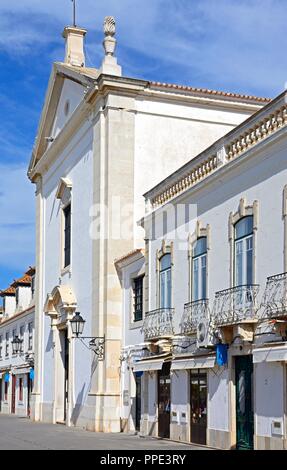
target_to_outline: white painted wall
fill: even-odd
[[[259,436],[272,437],[272,421],[280,421],[282,424],[281,428],[283,431],[284,409],[284,386],[284,366],[280,363],[265,363],[254,364],[254,376],[256,385],[255,390],[256,433]]]
[[[59,133],[71,116],[84,97],[84,90],[83,86],[77,83],[65,78],[62,90],[56,113],[54,122],[51,134],[52,137],[56,138]],[[65,107],[67,102],[69,103],[69,111],[67,116],[65,112]]]
[[[230,414],[229,405],[228,382],[228,369],[221,369],[208,370],[208,428],[210,429],[224,431],[229,431],[229,420]]]
[[[188,380],[189,382],[189,371],[173,371],[171,375],[171,421],[178,425],[187,423],[188,415],[188,405],[190,402]],[[176,412],[176,417],[172,415]]]
[[[20,286],[16,289],[18,289],[18,300],[17,311],[25,310],[30,306],[32,298],[32,291],[30,286]]]
[[[70,141],[68,146],[58,159],[46,174],[43,182],[44,194],[44,283],[42,304],[44,305],[47,295],[59,284],[67,284],[71,286],[75,294],[77,302],[77,308],[86,320],[84,336],[93,336],[91,329],[92,301],[91,295],[92,289],[92,240],[90,236],[90,227],[92,220],[90,212],[93,202],[93,156],[92,152],[93,138],[93,129],[90,123],[86,123],[77,135]],[[61,201],[55,198],[61,177],[67,177],[72,183],[71,199],[72,221],[72,233],[71,266],[70,271],[63,272],[63,249],[61,240],[62,234],[62,218]],[[73,340],[75,348],[75,369],[74,374],[75,384],[73,401],[80,408],[85,401],[89,390],[91,378],[91,354],[80,341]],[[50,406],[54,398],[54,362],[53,339],[50,324],[50,319],[46,317],[44,321],[44,338],[43,342],[45,375],[43,383],[43,390],[44,402]],[[76,420],[78,416],[78,410],[72,418]]]
[[[5,296],[4,313],[4,315],[9,316],[13,315],[15,313],[16,307],[16,300],[15,296]]]

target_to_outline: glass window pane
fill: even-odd
[[[201,265],[202,269],[201,276],[201,299],[206,299],[207,297],[207,288],[206,290],[207,284],[206,280],[207,276],[206,265],[206,255],[204,255],[201,259]]]
[[[240,220],[235,226],[235,239],[237,240],[241,238],[252,234],[253,232],[253,216],[249,216]]]
[[[171,255],[169,254],[167,254],[163,256],[160,261],[160,270],[162,271],[171,268]]]
[[[197,259],[196,258],[193,262],[193,275],[192,280],[193,288],[192,297],[193,301],[195,301],[199,300],[199,260]]]
[[[166,289],[165,282],[165,272],[162,272],[160,275],[160,308],[165,308],[165,293]]]
[[[252,238],[246,240],[247,247],[246,260],[246,265],[247,263],[246,269],[247,273],[246,274],[246,281],[247,285],[252,285],[253,281],[253,249],[252,244],[253,246],[253,242]]]
[[[235,275],[235,286],[239,286],[244,284],[243,273],[243,241],[239,241],[241,242],[236,242],[236,251],[235,249],[236,255],[235,260],[236,264]]]
[[[167,284],[167,291],[166,308],[171,308],[171,270],[169,270],[166,272]]]
[[[193,257],[196,257],[206,253],[207,251],[207,241],[206,237],[201,237],[203,238],[200,238],[194,243],[193,248]]]

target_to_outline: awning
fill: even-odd
[[[164,362],[165,362],[162,358],[161,360],[147,361],[140,362],[136,363],[135,364],[133,367],[133,372],[143,372],[152,371],[161,370]]]
[[[268,362],[275,362],[286,361],[287,363],[287,346],[285,345],[286,346],[274,347],[262,348],[258,348],[253,350],[253,362],[255,363]]]
[[[198,369],[213,368],[215,365],[215,356],[203,356],[199,357],[195,357],[183,359],[178,359],[173,361],[171,366],[171,370],[179,370]]]
[[[14,375],[16,375],[29,374],[31,369],[31,367],[27,367],[25,368],[18,368],[12,369],[11,373]]]

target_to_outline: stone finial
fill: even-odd
[[[116,25],[115,18],[111,16],[106,16],[104,22],[104,33],[105,37],[103,43],[104,48],[105,52],[105,55],[100,72],[106,74],[118,76],[122,75],[121,67],[117,64],[117,60],[114,56],[116,45],[115,32],[116,34]]]
[[[114,54],[116,46],[116,39],[114,38],[116,31],[116,25],[114,17],[108,16],[106,16],[104,22],[104,30],[105,38],[103,43],[104,47],[105,53],[108,56],[114,56]]]
[[[111,16],[106,16],[104,22],[104,32],[105,36],[115,36],[116,29],[116,25],[115,18]]]

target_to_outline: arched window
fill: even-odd
[[[192,258],[192,301],[194,301],[206,299],[207,295],[207,240],[206,236],[201,238],[197,239],[193,245]]]
[[[165,309],[171,308],[172,291],[171,280],[171,254],[165,254],[160,260],[160,280],[159,278],[160,284],[160,308]]]
[[[238,221],[235,225],[235,254],[234,258],[235,262],[235,267],[234,271],[235,277],[235,286],[252,285],[253,281],[253,216],[248,216]]]

